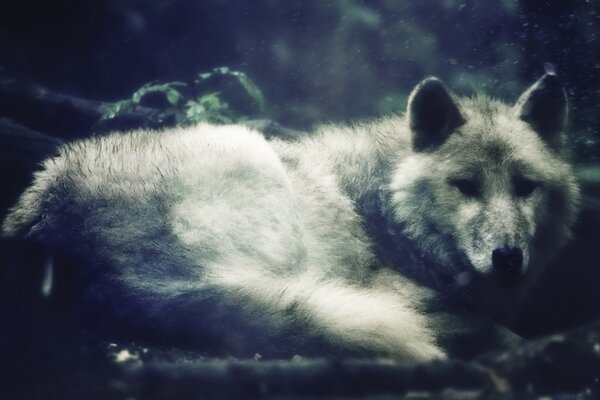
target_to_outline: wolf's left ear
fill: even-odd
[[[432,77],[426,79],[416,86],[411,93],[409,97],[407,111],[409,125],[412,135],[412,142],[414,150],[420,151],[436,147],[442,144],[453,131],[464,123],[465,121],[453,99],[440,80]]]
[[[520,119],[528,123],[553,148],[558,149],[562,146],[563,138],[561,134],[565,126],[567,119],[568,110],[566,93],[558,76],[551,71],[543,76],[521,95],[515,106]]]

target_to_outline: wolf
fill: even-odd
[[[298,140],[266,140],[261,133],[240,125],[200,125],[156,131],[119,132],[66,144],[57,156],[47,160],[1,225],[3,237],[26,238],[80,259],[83,290],[75,305],[80,316],[97,328],[111,325],[139,335],[190,341],[210,354],[249,355],[260,353],[267,356],[324,354],[383,355],[410,362],[422,362],[456,355],[456,343],[468,344],[476,328],[493,343],[510,341],[490,316],[527,292],[552,257],[569,238],[578,207],[579,190],[565,150],[566,95],[557,75],[547,72],[511,105],[481,94],[463,98],[452,94],[438,78],[426,78],[411,91],[406,112],[352,125],[326,125]]]

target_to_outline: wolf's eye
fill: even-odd
[[[476,197],[480,195],[480,188],[478,182],[474,180],[470,179],[451,179],[451,184],[457,188],[462,194],[468,197]]]
[[[514,181],[514,188],[515,194],[519,197],[527,197],[531,195],[536,189],[539,185],[539,183],[528,179],[523,178],[519,178]]]

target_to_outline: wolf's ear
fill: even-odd
[[[562,145],[563,138],[561,133],[565,126],[567,118],[568,110],[566,93],[559,79],[554,73],[550,72],[545,74],[521,95],[515,106],[520,119],[526,122],[547,142],[555,149],[559,149]]]
[[[409,127],[412,133],[412,137],[413,147],[416,151],[420,151],[441,145],[454,130],[465,122],[457,106],[445,87],[439,79],[431,77],[426,79],[415,87],[409,97],[407,111]]]

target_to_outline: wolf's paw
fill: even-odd
[[[424,340],[426,341],[419,341],[412,343],[406,343],[406,345],[399,355],[402,358],[412,362],[420,363],[424,363],[433,361],[444,360],[448,358],[445,352],[439,347],[431,341]]]
[[[411,363],[424,363],[439,360],[443,360],[448,358],[446,353],[436,342],[430,332],[423,329],[418,332],[410,332],[406,329],[401,332],[395,331],[393,335],[385,336],[373,336],[374,340],[370,343],[373,348],[377,348],[385,354],[399,360]]]
[[[424,362],[434,361],[439,360],[444,360],[448,358],[448,357],[444,351],[436,345],[431,344],[427,344],[422,346],[419,350],[418,358],[419,356],[419,361]]]

